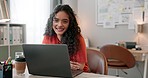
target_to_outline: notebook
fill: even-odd
[[[68,48],[67,45],[63,44],[53,44],[49,45],[43,44],[24,44],[22,45],[23,49],[24,55],[25,56],[28,68],[29,74],[44,76],[62,77],[74,77],[80,74],[81,73],[83,72],[79,70],[75,71],[71,71],[70,65],[70,61],[68,52]]]

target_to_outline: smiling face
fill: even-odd
[[[57,35],[58,36],[62,37],[62,36],[64,33],[64,31],[65,33],[68,28],[69,24],[69,18],[68,14],[63,11],[59,11],[55,16],[53,19],[53,29]]]

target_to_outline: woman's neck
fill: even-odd
[[[61,35],[57,35],[57,37],[59,40],[60,42],[62,38],[62,36]]]

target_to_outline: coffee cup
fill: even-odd
[[[16,74],[20,75],[19,74],[21,75],[22,74],[25,72],[26,66],[26,61],[24,57],[19,57],[15,59],[15,64]]]

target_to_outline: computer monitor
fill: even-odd
[[[127,49],[131,49],[136,48],[137,43],[135,42],[125,42],[125,45]]]

